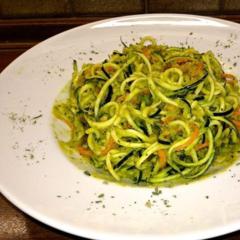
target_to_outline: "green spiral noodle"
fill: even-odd
[[[238,155],[240,139],[239,135],[240,123],[240,92],[238,82],[235,76],[225,73],[220,64],[211,51],[200,53],[193,48],[173,47],[158,44],[153,37],[143,37],[139,43],[125,46],[121,52],[115,50],[103,63],[93,64],[84,64],[80,71],[75,60],[73,66],[74,70],[67,97],[62,101],[56,101],[53,108],[53,113],[56,119],[62,123],[68,131],[69,137],[61,140],[57,135],[59,142],[63,148],[69,150],[80,158],[79,154],[95,168],[94,174],[103,178],[117,181],[141,184],[153,184],[170,183],[176,181],[188,181],[229,166]]]

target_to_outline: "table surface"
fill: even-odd
[[[83,240],[83,238],[73,236],[69,234],[61,232],[42,223],[32,218],[24,213],[9,202],[4,196],[0,195],[0,240],[7,240],[18,239],[33,240],[37,239],[39,240],[44,239],[48,239],[55,240],[53,239],[61,240],[76,239]],[[24,45],[18,45],[7,49],[0,46],[0,72],[12,61],[22,53],[35,44],[35,42],[31,42]],[[240,240],[240,231],[229,234],[219,237],[213,239],[215,240]]]

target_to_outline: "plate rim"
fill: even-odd
[[[136,18],[138,19],[142,18],[143,19],[151,17],[183,17],[191,19],[196,18],[204,19],[223,23],[236,27],[240,28],[240,23],[237,23],[229,20],[213,17],[215,16],[207,16],[195,14],[177,13],[148,13],[146,14],[140,14],[126,15],[108,18],[101,20],[96,21],[74,27],[72,28],[61,32],[41,41],[27,50],[21,54],[11,62],[0,72],[0,76],[6,72],[12,65],[19,61],[20,58],[24,56],[30,52],[35,51],[36,48],[40,47],[45,44],[54,40],[60,36],[64,34],[67,34],[80,28],[84,29],[85,28],[89,28],[92,26],[99,24],[116,20],[120,21],[126,19],[132,19]]]

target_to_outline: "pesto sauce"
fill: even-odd
[[[63,152],[73,164],[86,173],[86,175],[90,175],[96,178],[109,181],[114,182],[123,186],[157,186],[172,187],[177,185],[186,184],[204,179],[229,168],[238,159],[239,155],[239,144],[231,145],[227,148],[223,148],[220,153],[219,152],[210,167],[205,174],[197,178],[191,179],[180,177],[176,179],[170,181],[159,183],[153,183],[141,182],[136,184],[131,181],[127,179],[123,179],[119,182],[112,177],[107,170],[95,168],[91,162],[91,159],[85,157],[81,157],[77,151],[76,146],[71,142],[65,142],[60,140],[56,137],[57,140],[60,147]],[[60,93],[56,99],[54,106],[62,102],[66,102],[68,96],[70,85],[70,81]],[[55,121],[53,118],[53,123],[52,125],[54,133],[55,131]]]
[[[116,183],[122,186],[145,187],[159,186],[166,187],[173,187],[178,185],[187,184],[208,178],[218,173],[226,170],[235,163],[240,156],[239,152],[240,148],[237,144],[232,146],[232,148],[224,148],[221,154],[215,159],[210,167],[205,174],[197,178],[192,179],[182,178],[178,178],[167,182],[157,183],[153,183],[141,182],[137,184],[127,179],[121,179],[121,182],[116,181],[107,171],[100,169],[95,168],[91,163],[91,159],[84,157],[80,157],[76,154],[74,156],[74,152],[76,153],[76,149],[70,147],[70,144],[58,141],[59,147],[68,158],[70,162],[72,162],[76,167],[85,172],[87,172],[90,174],[85,174],[94,177],[98,179],[104,180]]]

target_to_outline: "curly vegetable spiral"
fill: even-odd
[[[240,106],[239,87],[236,77],[230,74],[226,74],[212,52],[200,53],[193,48],[183,48],[158,45],[155,39],[151,37],[144,37],[139,43],[125,46],[122,52],[114,51],[107,60],[97,64],[84,64],[80,71],[75,60],[74,62],[74,70],[67,100],[55,103],[53,110],[55,117],[69,129],[69,139],[59,140],[63,146],[74,150],[87,159],[94,166],[97,171],[118,181],[130,181],[136,183],[156,184],[181,179],[194,179],[206,173],[209,168],[213,167],[219,156],[229,153],[236,153],[240,140],[239,136],[240,122]]]

